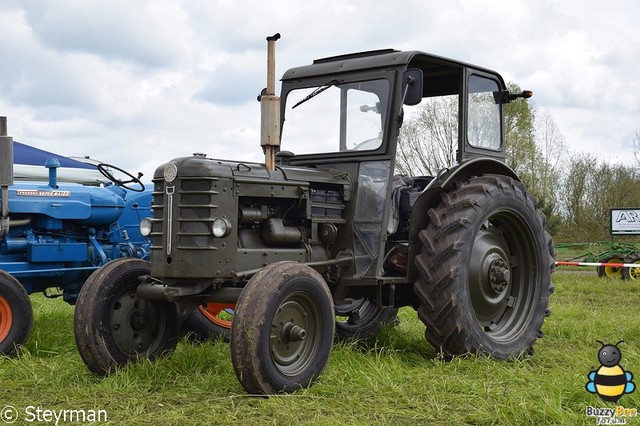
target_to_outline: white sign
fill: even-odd
[[[611,209],[611,225],[610,227],[612,235],[640,235],[640,209],[634,209],[627,208],[623,209]]]

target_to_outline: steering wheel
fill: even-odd
[[[382,143],[382,139],[380,138],[372,138],[374,139],[369,139],[359,143],[354,146],[351,150],[358,151],[371,150],[376,149],[380,147]]]
[[[139,178],[144,175],[139,172],[137,178],[128,172],[118,167],[105,163],[101,163],[97,165],[98,171],[109,180],[117,186],[119,186],[131,191],[136,192],[142,192],[146,189],[144,185]],[[119,172],[125,176],[129,180],[121,180],[114,177],[112,173],[109,169]],[[131,187],[127,184],[133,184],[138,186]]]

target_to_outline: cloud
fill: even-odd
[[[26,0],[24,4],[25,19],[37,40],[44,46],[60,52],[78,52],[122,61],[144,67],[157,67],[170,66],[179,63],[189,45],[191,35],[187,22],[187,17],[177,2],[157,0],[144,0],[133,2],[125,0],[102,1],[98,0],[85,0],[80,2],[72,0]]]
[[[12,136],[23,142],[67,155],[87,155],[134,170],[143,170],[147,175],[170,158],[204,152],[214,157],[260,161],[259,134],[259,107],[255,97],[266,84],[265,36],[281,33],[276,49],[278,76],[290,67],[309,64],[313,59],[351,52],[384,48],[425,51],[499,70],[507,80],[534,91],[536,105],[549,109],[569,145],[601,152],[600,145],[618,148],[616,158],[624,158],[637,125],[639,105],[637,69],[640,62],[640,36],[631,17],[640,15],[640,4],[618,0],[605,3],[572,0],[533,2],[521,0],[496,0],[487,2],[415,0],[382,3],[372,0],[328,0],[324,2],[201,0],[79,1],[67,0],[4,0],[0,5],[0,24],[4,30],[0,42],[0,114],[8,116]]]

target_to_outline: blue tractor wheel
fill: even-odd
[[[14,355],[17,348],[26,341],[30,333],[33,322],[33,315],[32,308],[28,294],[20,282],[6,272],[0,270],[0,355]]]

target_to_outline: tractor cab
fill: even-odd
[[[417,51],[378,50],[315,60],[312,65],[294,68],[286,72],[282,79],[282,148],[295,154],[291,164],[317,164],[321,162],[345,162],[375,158],[393,158],[396,152],[397,136],[404,119],[404,107],[441,97],[453,98],[457,104],[458,138],[457,161],[461,162],[480,156],[504,160],[504,142],[502,120],[502,105],[512,100],[500,75],[493,71]]]
[[[281,129],[281,152],[276,155],[282,166],[290,165],[344,170],[354,181],[355,199],[347,214],[356,260],[353,275],[359,279],[366,277],[378,279],[392,275],[403,275],[407,272],[406,259],[411,240],[417,241],[417,232],[425,226],[422,218],[417,218],[415,226],[411,230],[411,210],[416,203],[422,207],[431,204],[443,181],[431,176],[400,176],[395,170],[395,160],[398,149],[398,136],[405,117],[405,111],[418,104],[446,99],[453,109],[441,112],[455,115],[448,121],[456,123],[454,131],[457,135],[456,165],[439,173],[440,178],[450,178],[462,164],[478,159],[472,169],[499,170],[508,175],[514,175],[503,163],[505,154],[503,123],[503,104],[513,99],[499,74],[490,70],[417,51],[405,52],[387,49],[332,57],[315,60],[311,65],[290,69],[282,77]],[[402,252],[391,268],[383,262],[391,248]],[[431,182],[433,190],[418,201]]]

